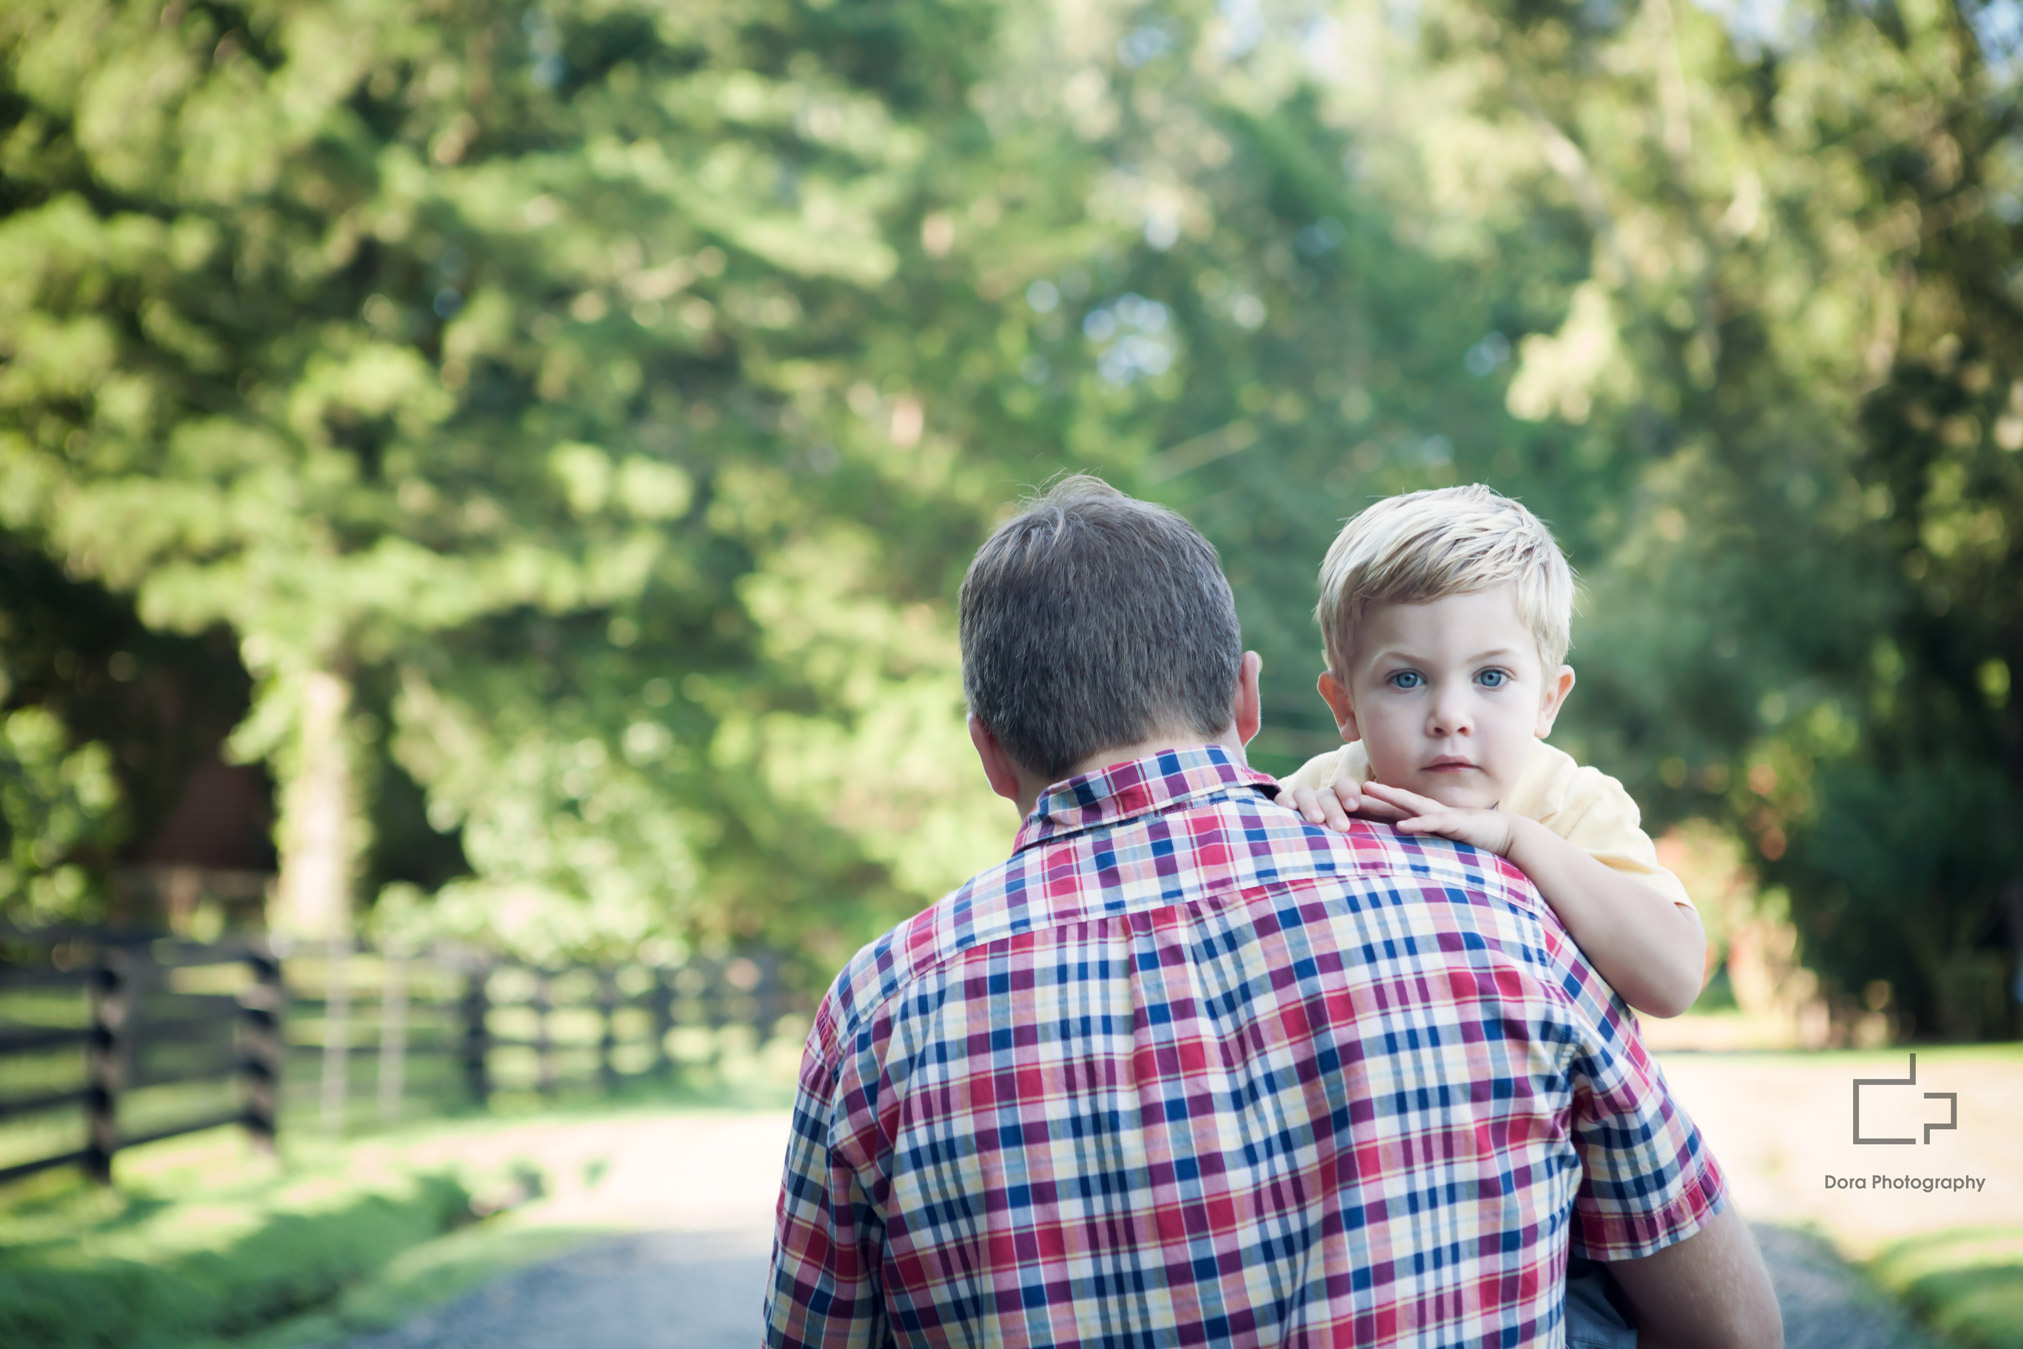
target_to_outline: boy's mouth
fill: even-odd
[[[1425,766],[1427,771],[1444,772],[1455,772],[1474,769],[1478,766],[1468,759],[1457,756],[1443,756],[1432,761]]]

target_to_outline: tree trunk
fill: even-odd
[[[352,910],[352,888],[364,833],[358,805],[350,720],[352,689],[346,676],[319,668],[304,677],[292,764],[284,790],[280,845],[279,901],[275,929],[320,945],[323,955],[325,1012],[322,1021],[321,1123],[326,1134],[342,1134],[347,1116]]]
[[[272,924],[276,929],[301,938],[329,941],[348,940],[352,929],[351,890],[362,842],[348,722],[353,693],[344,675],[318,669],[305,677],[292,772],[284,784],[277,911]]]

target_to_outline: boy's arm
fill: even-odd
[[[1401,789],[1373,782],[1362,785],[1363,799],[1388,806],[1402,832],[1433,833],[1498,853],[1524,872],[1556,912],[1592,966],[1632,1007],[1651,1016],[1672,1017],[1689,1008],[1701,989],[1706,936],[1696,913],[1647,885],[1615,871],[1538,822],[1506,811],[1454,809]]]
[[[1520,816],[1509,816],[1511,844],[1501,855],[1524,872],[1557,913],[1594,968],[1634,1009],[1661,1018],[1677,1016],[1691,1006],[1701,989],[1707,937],[1696,912],[1639,881],[1615,871],[1536,821]]]
[[[1322,823],[1317,811],[1307,813],[1300,802],[1314,802],[1331,784],[1354,795],[1355,780],[1346,774],[1347,745],[1311,757],[1294,772],[1279,778],[1282,802],[1304,811],[1311,823]]]

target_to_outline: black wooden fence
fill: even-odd
[[[533,966],[466,949],[389,953],[321,943],[272,946],[256,939],[205,943],[94,931],[23,934],[0,933],[0,1185],[52,1167],[75,1165],[106,1181],[120,1149],[230,1124],[242,1126],[257,1146],[271,1147],[279,1129],[313,1121],[324,1133],[490,1101],[500,1094],[597,1090],[715,1060],[734,1042],[763,1047],[790,1008],[773,961],[760,954],[679,964]]]

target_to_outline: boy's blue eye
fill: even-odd
[[[1506,671],[1494,669],[1481,671],[1477,679],[1484,687],[1493,688],[1500,687],[1508,681],[1509,677]]]
[[[1413,689],[1420,686],[1424,681],[1423,676],[1413,671],[1399,671],[1390,676],[1388,681],[1393,687],[1403,690]]]

